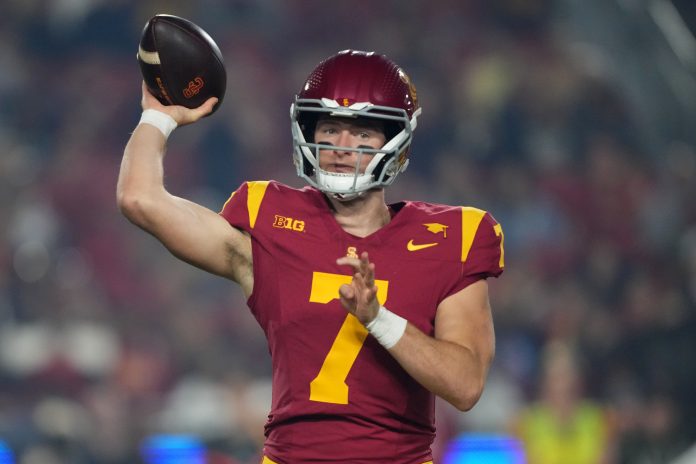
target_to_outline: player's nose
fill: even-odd
[[[348,154],[352,152],[349,150],[341,150],[340,146],[341,147],[348,148],[352,148],[352,136],[349,130],[341,130],[338,134],[336,141],[338,147],[335,151],[342,154]]]

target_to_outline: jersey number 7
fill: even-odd
[[[368,333],[365,328],[352,314],[348,313],[324,361],[318,374],[310,383],[310,400],[320,402],[339,404],[348,404],[348,386],[345,381],[364,343]],[[344,284],[350,284],[352,276],[328,273],[314,272],[311,287],[310,302],[326,304],[337,298],[340,286]],[[377,298],[381,305],[386,303],[388,288],[388,281],[382,280],[375,280],[378,289]]]

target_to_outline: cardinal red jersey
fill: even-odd
[[[220,213],[231,225],[250,233],[253,256],[254,289],[247,303],[266,334],[272,360],[273,382],[272,406],[266,428],[264,454],[277,463],[325,462],[421,464],[432,459],[430,447],[434,437],[434,396],[414,380],[338,301],[338,287],[351,281],[352,269],[335,263],[340,256],[358,256],[365,250],[374,264],[379,302],[432,337],[438,303],[479,279],[499,275],[503,269],[503,235],[499,224],[487,212],[469,207],[455,207],[419,202],[402,202],[390,206],[394,214],[390,223],[367,237],[357,237],[345,232],[336,222],[324,194],[310,187],[296,190],[275,181],[245,182],[229,199]]]

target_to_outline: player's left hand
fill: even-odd
[[[369,257],[367,252],[363,252],[359,258],[345,257],[338,258],[336,262],[340,265],[348,265],[352,267],[354,271],[354,275],[350,284],[343,284],[339,289],[339,298],[342,305],[362,323],[365,325],[372,321],[377,315],[380,305],[377,299],[377,289],[374,276],[375,265],[369,261]]]

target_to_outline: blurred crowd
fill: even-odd
[[[140,462],[143,439],[156,434],[188,434],[204,440],[210,464],[257,463],[270,396],[270,361],[263,336],[235,285],[178,262],[152,238],[125,221],[115,206],[115,186],[122,150],[139,117],[140,77],[135,55],[142,26],[156,12],[189,17],[212,34],[225,55],[229,89],[218,113],[172,135],[166,162],[168,190],[217,210],[243,180],[272,178],[301,187],[292,167],[288,110],[292,97],[317,61],[345,48],[378,50],[402,65],[416,83],[423,112],[415,138],[409,170],[388,190],[388,200],[411,199],[474,206],[491,211],[505,231],[506,273],[490,283],[497,335],[497,353],[484,396],[474,409],[465,415],[439,403],[437,456],[443,455],[451,438],[472,431],[515,436],[524,444],[529,464],[669,463],[696,441],[696,363],[689,359],[696,350],[696,160],[695,141],[660,133],[637,101],[628,97],[598,48],[581,44],[559,31],[554,0],[321,1],[250,1],[8,0],[0,17],[0,438],[22,464],[115,464]]]

